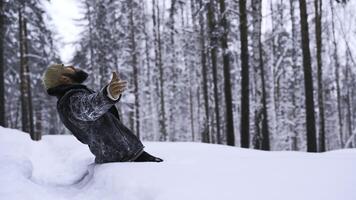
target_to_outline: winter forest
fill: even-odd
[[[287,150],[317,152],[356,147],[356,2],[351,0],[143,0],[78,0],[82,18],[73,20],[82,30],[70,62],[66,63],[61,58],[56,40],[57,30],[49,25],[51,18],[44,5],[51,1],[41,0],[0,0],[0,126],[27,131],[33,140],[40,140],[42,135],[70,134],[59,119],[56,108],[57,99],[47,95],[41,81],[42,72],[52,63],[62,63],[79,67],[90,74],[86,83],[90,89],[99,90],[110,81],[112,72],[116,71],[121,79],[128,81],[128,87],[117,106],[124,123],[143,141],[191,141],[226,145],[265,150]]]

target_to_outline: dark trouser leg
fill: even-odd
[[[164,161],[162,159],[151,155],[144,151],[136,160],[133,161],[136,162],[160,162]]]

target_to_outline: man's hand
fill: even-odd
[[[117,72],[112,72],[112,79],[109,84],[108,88],[109,96],[111,95],[114,99],[118,99],[120,95],[126,88],[126,83],[128,82],[119,79],[116,73]]]

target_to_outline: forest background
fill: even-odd
[[[316,0],[132,0],[77,0],[81,16],[73,22],[80,30],[80,36],[72,45],[72,49],[64,48],[58,37],[59,31],[51,23],[53,15],[48,8],[50,1],[32,0],[0,0],[0,125],[28,132],[33,140],[40,140],[43,134],[71,134],[61,123],[56,110],[56,99],[47,95],[40,80],[44,71],[51,63],[62,63],[82,68],[90,74],[86,84],[97,91],[109,82],[112,71],[117,71],[120,77],[130,83],[117,107],[124,122],[139,137],[145,141],[191,141],[222,144],[267,150],[289,150],[317,152],[343,148],[352,148],[356,146],[356,65],[355,61],[356,35],[356,1]]]

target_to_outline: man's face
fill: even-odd
[[[65,68],[64,66],[64,71],[60,78],[60,81],[64,84],[69,84],[78,83],[80,84],[84,82],[88,76],[88,75],[85,71],[78,69],[73,66],[66,66]]]

